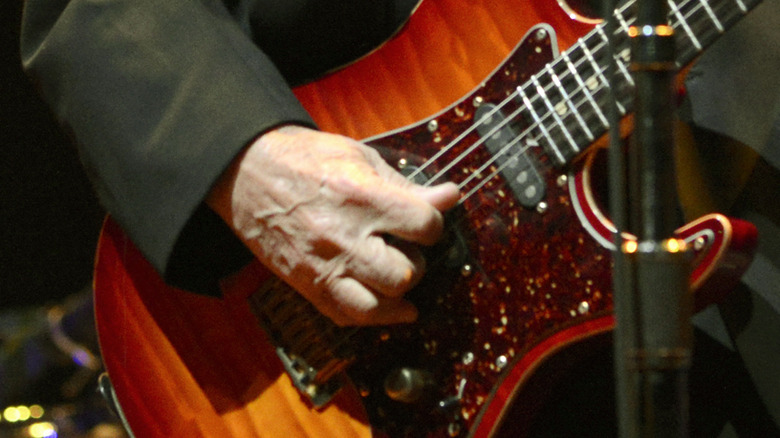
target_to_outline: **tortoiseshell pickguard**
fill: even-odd
[[[424,280],[408,297],[420,307],[420,320],[414,325],[381,329],[362,340],[358,361],[350,367],[349,374],[361,392],[375,429],[391,436],[455,436],[465,434],[473,427],[476,417],[506,371],[529,350],[554,333],[611,311],[611,256],[586,233],[573,210],[564,169],[554,167],[537,148],[527,149],[547,185],[542,207],[531,209],[521,207],[501,176],[490,178],[474,195],[464,200],[448,220],[452,235],[428,256],[429,270]],[[500,102],[554,57],[549,27],[534,28],[511,56],[483,85],[441,114],[406,129],[368,141],[380,149],[388,161],[407,171],[425,163],[428,178],[452,162],[457,163],[442,180],[460,183],[491,158],[484,145],[468,152],[464,159],[457,158],[480,139],[474,131],[453,145],[452,141],[473,127],[475,110],[480,104]],[[432,373],[435,393],[431,401],[408,405],[390,400],[383,391],[383,380],[390,370],[401,367],[420,369]],[[461,189],[465,193],[494,171],[494,166]],[[447,399],[454,407],[431,409]],[[453,239],[464,242],[462,247],[448,248]],[[449,252],[442,262],[434,251]],[[529,122],[520,120],[521,128]]]

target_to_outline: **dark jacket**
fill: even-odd
[[[24,66],[57,116],[78,145],[81,158],[102,202],[148,259],[174,285],[201,292],[215,292],[216,280],[250,259],[250,255],[221,220],[202,203],[212,184],[238,152],[258,135],[280,124],[291,123],[315,126],[289,88],[359,56],[388,38],[405,20],[416,2],[405,0],[323,2],[314,0],[224,0],[119,0],[107,2],[48,0],[30,0],[25,3],[21,47]]]

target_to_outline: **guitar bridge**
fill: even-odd
[[[276,277],[262,284],[260,289],[249,297],[249,305],[264,330],[268,334],[287,373],[298,390],[317,408],[325,406],[343,385],[345,377],[343,371],[356,359],[350,340],[356,329],[340,328],[316,310],[316,308],[288,285]]]

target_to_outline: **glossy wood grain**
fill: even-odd
[[[287,436],[341,437],[370,437],[370,430],[357,395],[349,388],[341,392],[329,407],[320,412],[311,408],[292,385],[280,365],[272,348],[245,305],[245,295],[265,274],[238,276],[252,280],[250,284],[233,284],[229,298],[222,300],[193,294],[166,286],[114,222],[108,219],[102,232],[96,274],[96,316],[104,360],[124,411],[137,437],[262,437],[273,438]]]
[[[592,28],[569,18],[554,1],[508,0],[480,0],[467,2],[456,0],[428,0],[423,2],[399,35],[357,63],[308,85],[295,89],[296,95],[323,129],[361,139],[407,125],[429,116],[453,103],[482,82],[495,70],[533,25],[547,22],[557,30],[559,50],[567,48]]]

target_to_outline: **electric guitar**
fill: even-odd
[[[422,184],[454,181],[465,196],[448,218],[446,235],[439,244],[427,250],[428,274],[407,297],[421,309],[418,323],[374,328],[338,328],[316,312],[312,306],[256,262],[224,282],[221,300],[167,287],[112,219],[108,217],[100,239],[95,272],[96,316],[103,357],[125,419],[137,437],[204,436],[213,437],[522,436],[543,393],[542,370],[570,351],[587,350],[590,341],[605,337],[614,326],[611,279],[614,230],[599,201],[599,139],[606,132],[607,38],[604,28],[550,2],[429,0],[422,2],[402,32],[378,50],[342,70],[294,90],[322,129],[366,140],[405,175]],[[757,237],[752,225],[713,213],[682,227],[676,234],[695,249],[691,282],[699,308],[730,289],[750,262]],[[673,0],[671,16],[678,43],[679,65],[684,65],[757,4],[758,0]],[[633,85],[628,69],[627,28],[633,21],[629,4],[616,10],[619,25],[615,36],[617,76],[613,89],[621,115],[630,115]]]

